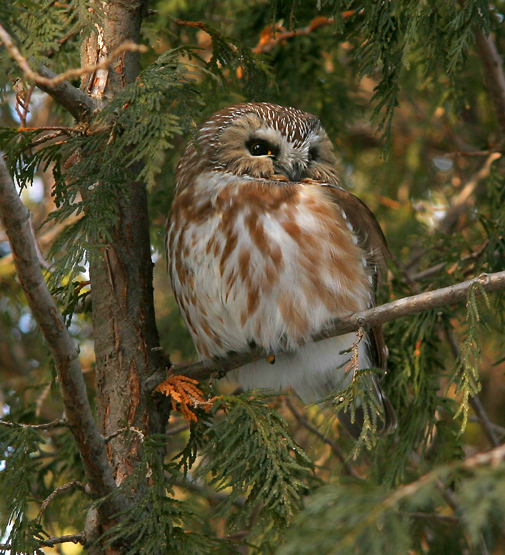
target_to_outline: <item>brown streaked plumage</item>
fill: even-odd
[[[314,343],[310,340],[333,319],[373,306],[379,269],[384,263],[387,247],[379,225],[370,211],[359,199],[341,188],[333,147],[317,117],[298,110],[264,103],[247,103],[221,110],[204,122],[195,145],[189,144],[179,164],[176,175],[176,193],[168,221],[166,243],[172,287],[200,356],[207,357],[247,351],[252,344],[262,347],[268,355],[278,353],[274,359],[255,361],[234,372],[242,387],[293,388],[305,402],[316,402],[326,397],[341,380],[350,356],[348,351],[355,339],[354,333]],[[359,368],[385,367],[386,351],[380,327],[365,336],[359,347]],[[384,408],[383,431],[391,431],[396,426],[396,416],[376,380],[373,389]],[[350,424],[345,414],[341,420],[355,436],[360,427]]]

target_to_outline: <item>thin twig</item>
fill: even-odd
[[[84,532],[79,532],[81,533],[67,535],[56,537],[51,537],[45,540],[39,540],[42,545],[49,547],[59,544],[71,542],[75,544],[80,544],[84,545],[86,541],[86,536]]]
[[[190,428],[189,424],[185,423],[178,426],[175,426],[166,430],[166,435],[176,435],[180,433],[189,429]]]
[[[478,420],[482,427],[492,446],[496,447],[502,444],[496,434],[496,429],[487,414],[482,403],[477,395],[473,395],[475,396],[470,397],[470,403],[476,415]]]
[[[38,241],[36,237],[36,234],[33,223],[33,219],[31,216],[29,220],[31,232],[34,240],[34,244],[39,262],[40,266],[47,270],[50,268],[50,265],[45,258],[40,248]]]
[[[41,506],[36,520],[40,523],[44,512],[56,496],[69,490],[74,488],[79,490],[85,492],[85,485],[77,480],[72,480],[72,481],[57,487],[44,501]]]
[[[495,467],[505,459],[505,445],[502,445],[487,452],[474,455],[462,461],[457,461],[449,465],[449,468],[457,470],[461,468],[470,469],[487,465]],[[388,507],[393,507],[399,501],[404,498],[414,494],[425,485],[435,480],[438,484],[438,477],[439,469],[436,469],[411,483],[401,487],[383,501],[382,505]],[[448,504],[453,505],[452,499]]]
[[[331,447],[333,452],[341,462],[346,472],[350,475],[360,480],[364,480],[364,478],[348,463],[347,458],[336,442],[322,433],[305,418],[296,408],[289,397],[285,398],[286,405],[299,424],[307,429],[316,436]]]
[[[410,279],[414,282],[423,280],[439,273],[447,264],[447,262],[441,262],[431,267],[413,274],[409,274]]]
[[[31,97],[35,88],[33,84],[29,89],[25,99],[24,101],[25,105],[23,116],[20,123],[22,128],[23,127],[27,124],[26,123],[28,113],[30,113],[29,106],[31,99]]]
[[[127,427],[121,428],[115,432],[105,437],[104,438],[104,442],[107,443],[118,436],[127,432],[132,432],[139,437],[140,441],[143,442],[145,441],[145,435],[143,431],[138,428],[131,426]]]
[[[490,421],[490,425],[500,437],[505,438],[505,427],[504,427]],[[475,416],[471,416],[467,419],[471,422],[478,423],[480,424],[480,420]]]
[[[489,176],[492,165],[496,160],[502,157],[502,154],[498,152],[492,152],[487,158],[483,165],[479,170],[465,185],[461,191],[452,201],[451,207],[447,209],[446,214],[437,226],[439,230],[444,233],[449,233],[455,227],[460,216],[469,203],[473,201],[475,193],[481,183]]]
[[[36,425],[25,424],[13,422],[2,420],[0,420],[0,425],[2,425],[13,428],[30,428],[34,430],[45,430],[59,428],[64,427],[68,427],[69,425],[67,421],[63,419],[57,419],[49,423]]]
[[[189,490],[207,499],[211,502],[216,505],[228,498],[228,494],[226,493],[217,492],[205,486],[188,479],[177,478],[175,481],[175,485],[185,490]],[[246,500],[242,496],[233,501],[232,505],[236,506],[237,508],[242,509]]]
[[[445,522],[449,524],[456,524],[460,522],[460,520],[457,516],[434,513],[414,512],[399,512],[398,514],[405,517],[409,518],[413,518],[425,520],[435,520],[441,522]]]
[[[84,532],[75,534],[67,535],[56,537],[51,537],[43,540],[36,538],[37,541],[43,546],[52,547],[58,544],[66,543],[71,542],[75,544],[81,543],[80,544],[84,545],[86,541],[86,537]],[[0,550],[5,551],[13,551],[13,546],[8,544],[0,544]]]
[[[293,37],[309,35],[315,30],[321,27],[335,23],[335,19],[322,16],[317,16],[311,20],[311,22],[307,26],[290,31],[285,30],[283,27],[277,26],[268,26],[262,31],[258,45],[251,50],[257,54],[270,52],[275,46],[284,41]],[[356,10],[349,10],[342,13],[341,16],[344,19],[356,14]]]
[[[287,31],[283,28],[278,26],[269,26],[263,30],[260,36],[260,39],[256,47],[253,48],[253,52],[257,54],[270,52],[272,49],[280,43],[296,36],[303,36],[312,33],[315,29],[335,23],[335,18],[329,18],[320,16],[313,19],[308,26],[291,31]],[[355,13],[353,9],[351,13]]]
[[[458,151],[448,152],[441,155],[447,157],[473,157],[488,156],[497,152],[496,150],[484,150],[480,151]]]

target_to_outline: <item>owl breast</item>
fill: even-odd
[[[200,173],[192,187],[179,192],[175,199],[168,225],[167,246],[172,287],[200,356],[207,357],[248,350],[251,345],[257,345],[272,353],[298,350],[331,320],[368,307],[371,303],[372,285],[366,266],[366,256],[362,251],[344,212],[329,198],[327,188],[314,182],[293,183],[246,178],[218,171]],[[344,337],[342,348],[348,348],[349,339]]]

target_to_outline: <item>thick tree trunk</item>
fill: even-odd
[[[99,428],[106,437],[127,425],[149,433],[162,431],[164,423],[144,385],[148,376],[163,364],[160,353],[153,350],[159,343],[154,316],[151,261],[146,190],[144,184],[134,182],[125,184],[119,207],[119,220],[117,228],[112,231],[112,239],[103,249],[101,259],[92,261],[90,269],[98,394],[97,404]],[[94,64],[107,57],[109,53],[127,40],[139,43],[141,22],[147,7],[147,1],[123,0],[119,2],[96,2],[97,14],[101,21],[96,33],[92,33],[82,44],[82,64]],[[95,99],[110,99],[119,90],[136,79],[139,71],[138,53],[124,53],[106,70],[100,70],[84,79],[82,89]],[[121,483],[135,465],[141,448],[137,433],[127,443],[121,434],[107,443],[107,453],[117,485]]]

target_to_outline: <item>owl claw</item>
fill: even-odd
[[[275,359],[276,361],[275,355],[271,355],[267,357],[266,356],[266,360],[271,364],[275,364]]]

